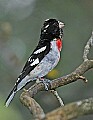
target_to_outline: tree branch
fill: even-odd
[[[21,102],[25,105],[23,106],[25,106],[29,109],[30,113],[32,113],[35,119],[36,120],[41,119],[45,117],[44,111],[43,110],[40,106],[34,99],[30,97],[28,92],[24,89],[24,93],[23,91],[22,97],[20,97]]]
[[[54,95],[57,99],[60,104],[60,106],[64,107],[62,106],[64,106],[64,102],[63,101],[56,90],[50,90],[50,92],[54,94]]]
[[[84,61],[87,61],[88,59],[88,54],[91,47],[92,45],[93,47],[93,32],[92,30],[92,34],[90,38],[85,47],[83,57]]]
[[[92,35],[88,41],[84,49],[84,54],[83,56],[84,62],[71,73],[65,76],[55,79],[50,82],[49,90],[52,90],[57,88],[68,84],[76,81],[79,79],[84,80],[82,81],[87,82],[87,79],[86,78],[82,76],[85,72],[92,68],[93,68],[93,60],[88,60],[88,54],[91,46],[93,46],[93,33],[92,31]],[[32,113],[36,119],[41,120],[45,115],[42,109],[38,103],[31,97],[34,97],[38,92],[43,91],[45,90],[44,85],[43,83],[35,83],[34,85],[29,88],[29,89],[24,91],[21,95],[20,97],[21,101]],[[77,107],[76,111],[78,112],[77,114],[79,115],[83,115],[83,113],[86,114],[86,113],[87,112],[84,112],[85,111],[87,110],[85,106],[83,112],[82,106],[81,108],[77,103],[73,103],[71,104],[66,106],[62,108],[58,108],[61,109],[66,112],[65,110],[66,109],[68,109],[68,113],[69,113],[68,115],[70,114],[71,110],[73,111],[71,112],[74,112],[74,108],[72,110],[71,108],[70,105],[75,106]],[[80,103],[83,105],[87,105],[86,104],[87,101],[88,100],[91,101],[92,100],[91,104],[92,106],[92,107],[90,107],[92,110],[92,112],[91,111],[87,113],[91,113],[93,114],[93,104],[93,98],[91,99],[84,100],[86,101],[83,101],[77,102]],[[61,115],[62,119],[62,120],[69,120],[71,119],[69,117],[70,116],[64,116],[66,117],[65,119],[63,115],[62,117]],[[48,120],[48,115],[52,116],[52,112],[46,115],[46,116],[45,120]],[[57,110],[55,114],[56,115],[58,114]],[[80,114],[79,111],[78,110],[82,111],[81,112]],[[61,110],[60,111],[59,113],[61,113]],[[55,112],[54,110],[53,114]],[[65,113],[65,114],[66,115],[68,114]],[[74,118],[74,117],[75,116],[71,117]],[[32,105],[35,104],[34,106]],[[84,103],[85,103],[85,104],[82,104]],[[75,117],[77,117],[76,115]],[[68,118],[69,118],[69,119],[66,119]],[[72,114],[74,115],[73,113]]]
[[[93,68],[93,60],[88,60],[84,62],[83,62],[76,70],[69,74],[65,76],[55,79],[51,81],[49,90],[59,88],[57,87],[63,86],[76,81],[79,79],[81,79],[81,76],[87,71],[92,68]],[[29,92],[30,97],[32,97],[36,94],[41,91],[42,91],[46,90],[44,88],[44,84],[42,83],[35,83],[34,85],[30,87],[27,91]],[[21,94],[21,98],[23,96],[24,92]]]
[[[86,115],[93,114],[93,98],[88,98],[90,99],[81,100],[83,101],[74,102],[64,106],[65,107],[61,107],[45,115],[47,116],[41,120],[73,120],[71,119],[76,118],[80,116]]]

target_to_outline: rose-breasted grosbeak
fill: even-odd
[[[62,46],[62,42],[63,32],[62,28],[64,27],[64,23],[61,22],[55,19],[48,19],[46,20],[45,20],[42,28],[41,29],[41,33],[39,42],[36,48],[32,53],[28,59],[22,71],[17,79],[17,81],[14,86],[14,87],[7,98],[5,104],[7,108],[15,95],[16,93],[16,92],[23,88],[28,82],[38,79],[40,79],[50,72],[57,64],[60,58],[60,53]],[[43,78],[42,80],[45,85],[45,89],[46,87],[46,85]]]

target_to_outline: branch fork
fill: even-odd
[[[44,92],[44,84],[42,83],[36,83],[27,90],[24,90],[20,97],[21,102],[26,106],[33,115],[35,119],[36,120],[70,120],[79,116],[89,114],[93,114],[93,98],[88,99],[81,101],[69,104],[64,106],[64,102],[63,101],[60,97],[55,89],[61,86],[63,86],[76,81],[79,79],[83,80],[86,83],[89,81],[82,75],[90,69],[93,68],[93,60],[89,60],[88,57],[88,56],[90,49],[93,45],[93,31],[92,34],[90,38],[85,46],[84,50],[83,59],[84,60],[82,64],[78,67],[71,73],[67,75],[56,79],[51,81],[49,89],[56,97],[62,107],[59,108],[45,115],[44,111],[43,110],[39,104],[35,101],[33,97],[39,92],[43,90]]]

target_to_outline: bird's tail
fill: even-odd
[[[18,91],[24,87],[25,85],[31,81],[31,79],[29,79],[29,76],[26,76],[25,78],[21,80],[20,78],[20,81],[18,81],[16,82],[14,87],[8,96],[5,103],[5,105],[7,108],[13,99],[17,91]],[[34,80],[33,78],[32,82]]]
[[[7,108],[13,99],[17,91],[15,89],[15,85],[14,87],[8,96],[5,102],[5,105]]]

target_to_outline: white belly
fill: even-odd
[[[60,54],[59,50],[58,50],[56,45],[56,41],[52,41],[51,46],[51,50],[50,51],[39,64],[40,65],[38,65],[34,68],[35,69],[30,72],[30,77],[33,78],[37,78],[38,77],[39,78],[44,76],[48,74],[57,64],[60,58]]]

